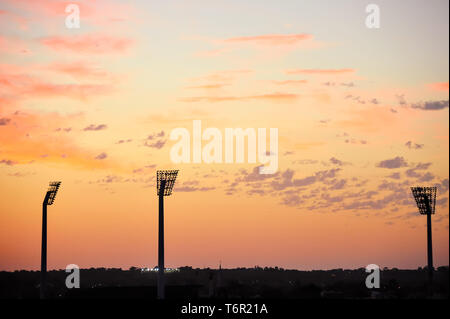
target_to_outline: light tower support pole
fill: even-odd
[[[157,293],[158,299],[164,299],[165,292],[164,273],[164,196],[165,180],[162,180],[160,186],[162,191],[160,191],[159,196],[159,229],[158,252],[158,295]]]
[[[40,298],[45,300],[46,292],[46,283],[47,261],[47,209],[49,194],[47,191],[42,207],[42,230],[41,253],[41,262],[40,285]]]
[[[425,199],[425,203],[427,210],[427,246],[428,268],[428,274],[429,294],[432,295],[433,293],[433,261],[432,240],[432,224],[431,219],[432,211],[429,202],[428,198]]]

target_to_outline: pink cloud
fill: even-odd
[[[189,89],[218,89],[222,88],[228,84],[208,84],[206,85],[202,85],[186,87]]]
[[[306,80],[287,80],[283,81],[274,81],[272,82],[278,85],[290,85],[305,84],[309,82]]]
[[[309,34],[296,34],[284,35],[274,34],[272,35],[266,35],[243,37],[238,37],[226,39],[222,42],[227,43],[251,43],[270,46],[277,45],[292,45],[307,40],[312,40],[313,36]]]
[[[221,39],[207,39],[211,44],[215,46],[213,49],[207,51],[197,52],[195,56],[202,57],[214,57],[222,55],[226,53],[231,53],[237,50],[247,49],[260,51],[273,54],[274,52],[278,55],[284,55],[294,50],[301,49],[311,49],[323,47],[325,44],[315,40],[313,35],[309,34],[302,33],[298,34],[267,34],[252,36],[244,36]]]
[[[449,82],[439,82],[435,83],[432,83],[427,85],[431,90],[443,92],[448,92],[449,90]]]
[[[297,74],[301,74],[322,75],[337,75],[344,74],[353,73],[357,70],[353,69],[347,68],[345,69],[296,69],[288,70],[287,69],[286,74],[292,74],[290,75]]]
[[[75,62],[67,63],[56,62],[46,67],[48,69],[52,71],[63,73],[67,74],[74,77],[78,79],[85,78],[104,78],[108,76],[108,73],[91,64],[84,62],[79,61]]]
[[[112,91],[112,87],[108,85],[92,84],[63,84],[41,83],[35,83],[26,89],[24,93],[30,96],[37,97],[56,97],[60,96],[65,97],[82,100],[86,100],[94,95],[100,95],[109,93]]]
[[[5,3],[14,10],[21,14],[25,12],[28,17],[30,12],[34,14],[26,20],[22,17],[15,13],[8,13],[12,16],[20,23],[31,22],[39,22],[38,18],[44,18],[45,22],[52,21],[52,18],[57,17],[57,18],[67,16],[65,9],[70,4],[75,4],[79,6],[80,14],[83,18],[82,23],[87,23],[92,25],[96,25],[113,27],[119,22],[123,22],[131,19],[135,20],[136,12],[134,6],[128,3],[121,2],[110,0],[61,1],[49,0],[4,0]]]
[[[64,37],[60,36],[47,37],[40,40],[42,44],[56,51],[70,51],[75,53],[94,54],[103,54],[124,53],[132,46],[133,40],[129,38],[119,37],[115,37],[104,35],[94,35],[69,36]]]
[[[108,84],[77,84],[69,83],[59,84],[47,82],[41,79],[24,73],[21,67],[19,67],[12,65],[0,65],[0,95],[8,104],[12,104],[25,98],[42,97],[65,97],[82,100],[86,100],[95,95],[100,95],[109,93],[114,90],[112,85]]]
[[[272,93],[270,94],[258,95],[254,96],[250,96],[249,99],[264,100],[272,100],[277,101],[275,100],[289,101],[293,101],[295,100],[300,96],[296,94],[276,93]]]
[[[301,96],[296,94],[280,93],[272,93],[270,94],[257,95],[249,96],[243,96],[239,97],[233,96],[210,96],[194,97],[182,98],[181,101],[186,102],[208,102],[213,103],[218,102],[237,101],[260,100],[273,101],[277,101],[292,102]]]

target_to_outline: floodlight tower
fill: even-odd
[[[61,182],[50,182],[49,187],[46,193],[43,203],[42,210],[43,208],[42,227],[42,236],[41,259],[41,267],[40,290],[40,298],[44,299],[46,295],[46,283],[47,261],[47,206],[52,205],[55,199],[58,190],[60,186]]]
[[[158,278],[157,283],[158,289],[157,293],[158,299],[164,299],[165,290],[164,275],[164,196],[170,196],[179,170],[157,170],[157,194],[159,198],[159,228],[158,251]]]
[[[429,292],[431,296],[432,294],[433,263],[432,240],[432,236],[431,215],[435,213],[436,195],[437,187],[411,187],[412,193],[416,201],[420,214],[427,215],[427,244],[428,266],[428,270]]]

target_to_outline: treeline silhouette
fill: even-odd
[[[307,271],[292,270],[264,267],[225,269],[181,267],[178,271],[166,273],[167,298],[259,298],[282,299],[317,298],[427,298],[427,267],[414,270],[386,269],[381,270],[381,287],[377,289],[369,289],[364,285],[367,274],[364,268],[349,270],[340,269]],[[48,298],[149,298],[156,299],[157,272],[142,270],[134,266],[127,270],[115,268],[93,268],[80,270],[80,289],[68,289],[65,284],[66,278],[69,274],[62,270],[48,271]],[[1,271],[0,276],[0,298],[39,298],[39,271],[19,271],[9,272]],[[434,273],[434,286],[435,298],[449,298],[449,266],[437,268]]]

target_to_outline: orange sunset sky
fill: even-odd
[[[360,268],[372,263],[384,267],[413,268],[426,265],[426,218],[419,214],[409,188],[417,185],[438,187],[436,213],[433,217],[434,265],[449,265],[449,2],[445,0],[373,1],[380,6],[380,29],[366,28],[366,0],[275,1],[199,0],[184,1],[106,1],[0,0],[0,270],[40,269],[41,206],[49,180],[62,180],[61,188],[48,213],[48,268],[57,270],[73,263],[81,267],[154,267],[157,263],[157,200],[155,182],[157,169],[180,169],[172,197],[165,198],[165,256],[167,266],[218,267],[220,260],[223,267],[275,266],[300,269]],[[172,164],[169,153],[176,141],[169,140],[171,130],[182,127],[192,132],[193,120],[201,120],[203,128],[278,128],[278,171],[271,175],[258,175],[258,164]],[[80,28],[67,28],[65,7],[72,2],[80,7]]]

